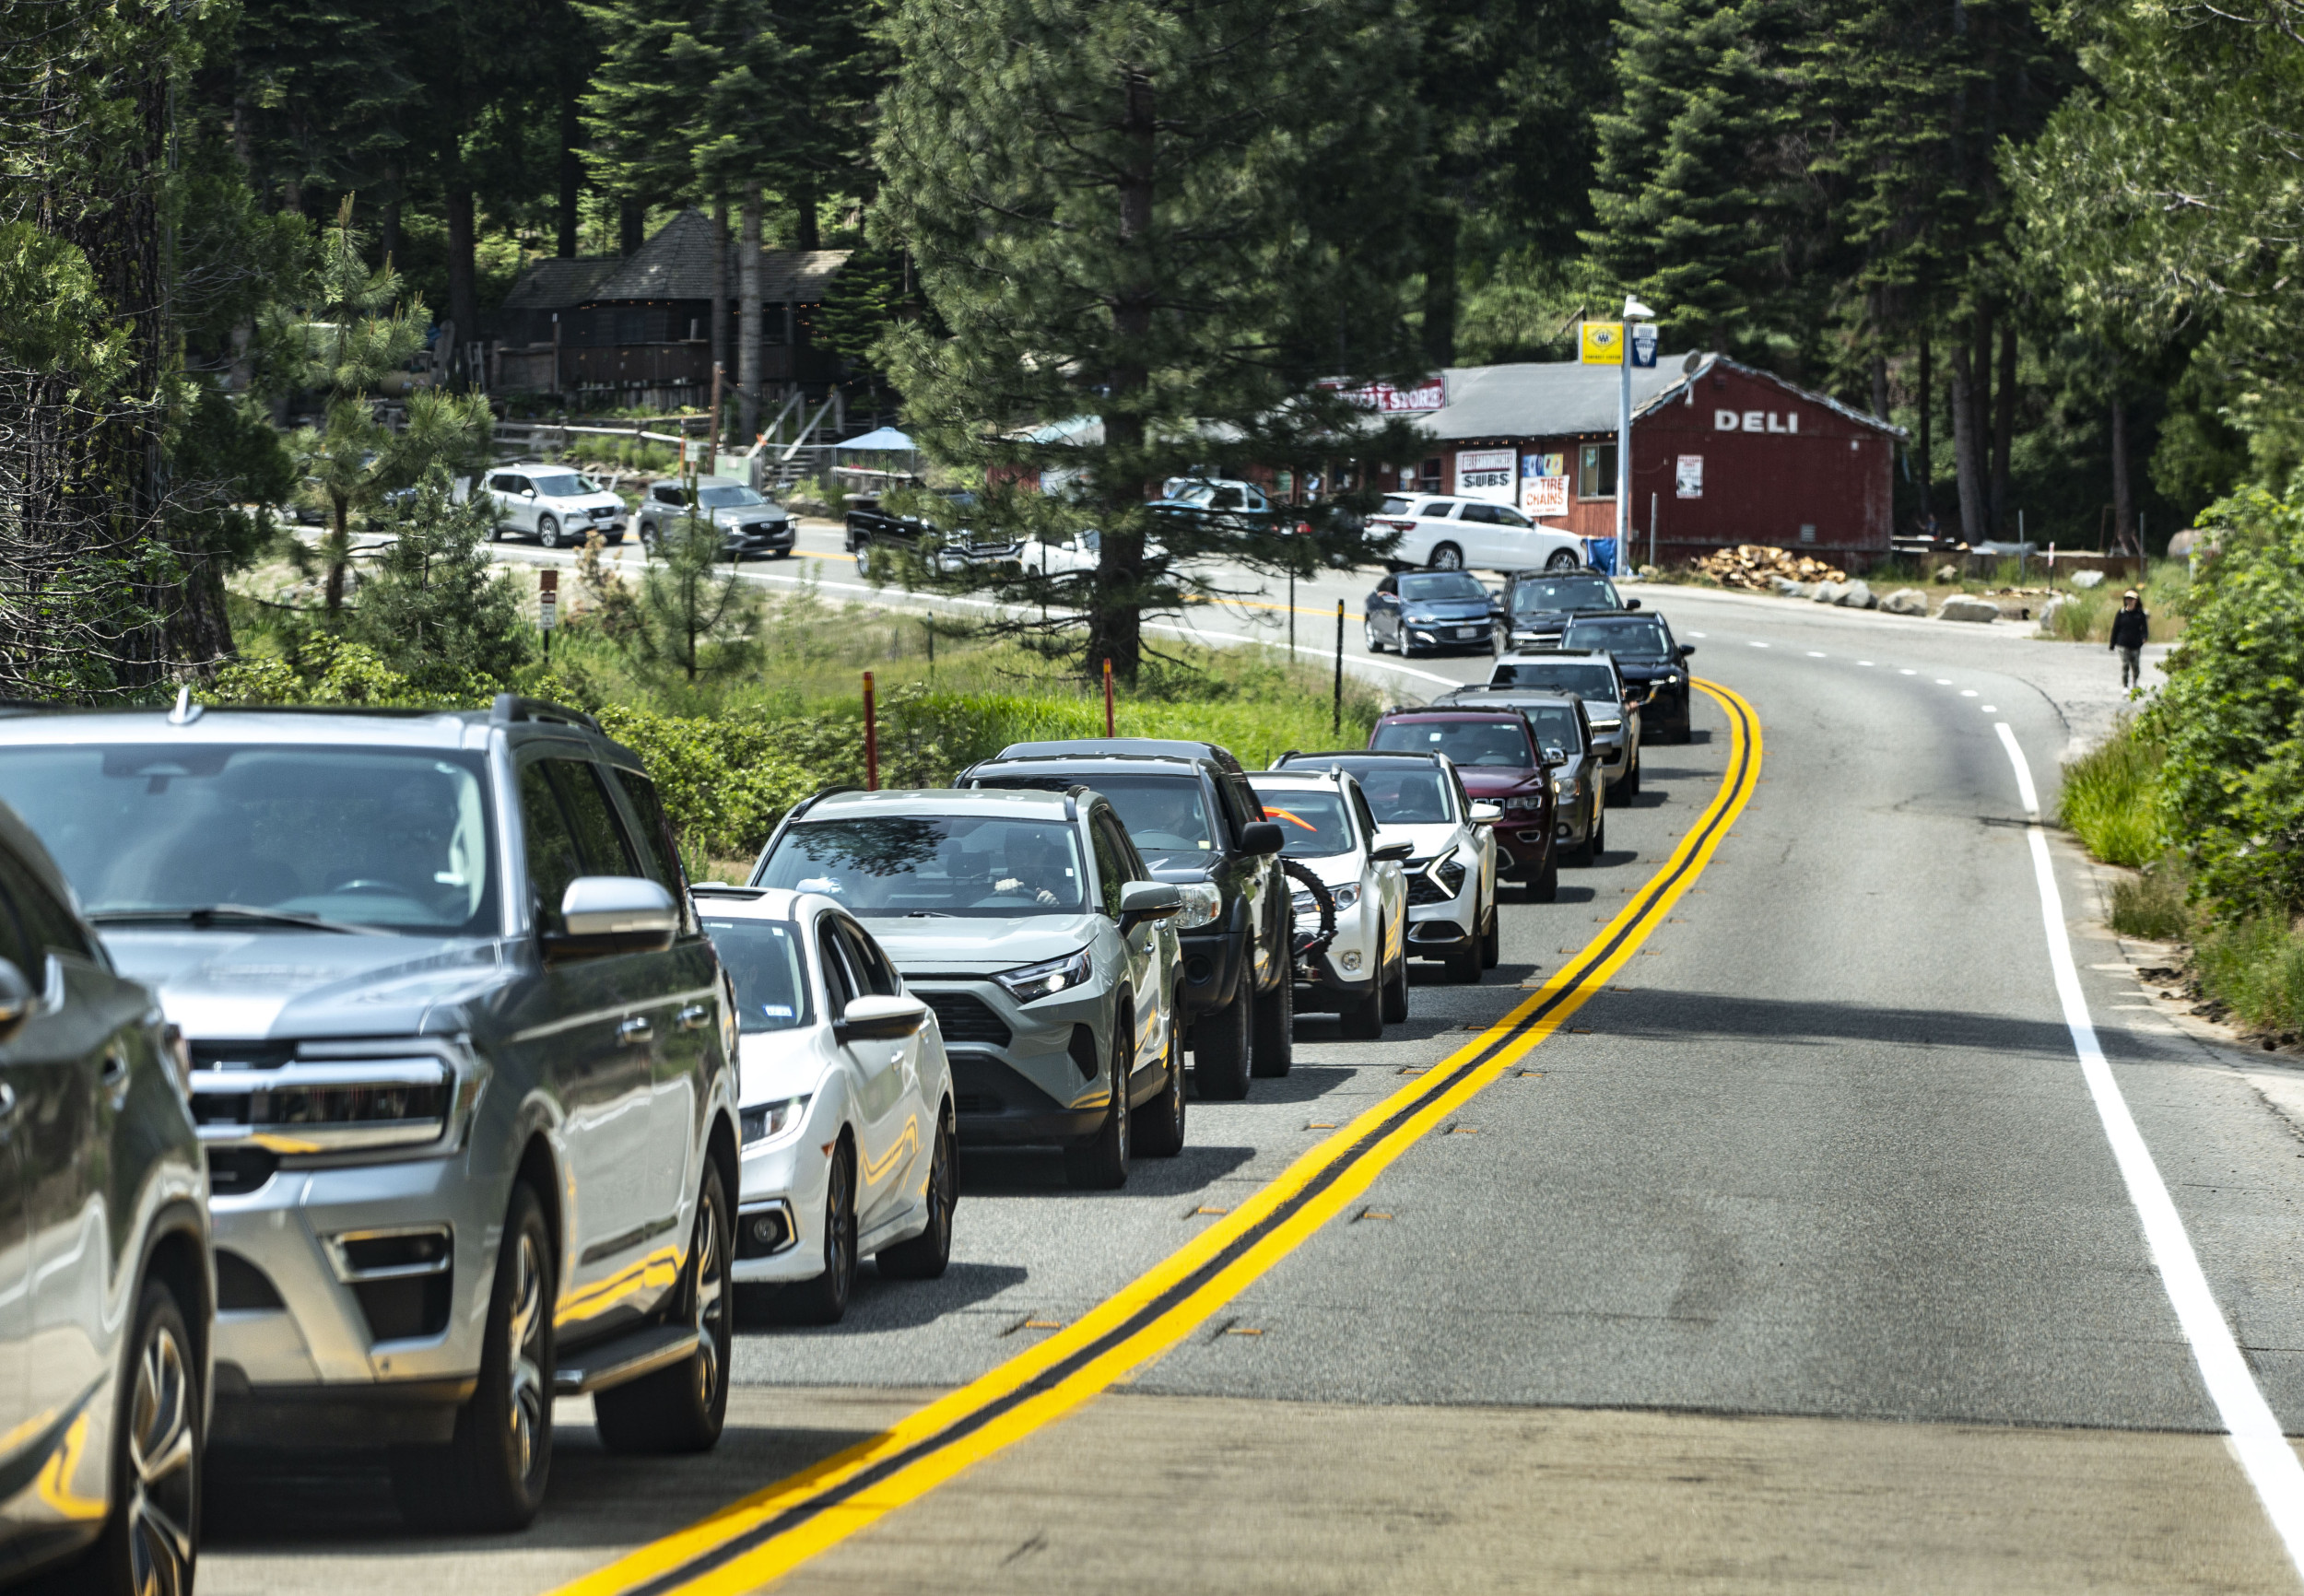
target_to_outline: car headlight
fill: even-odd
[[[1593,719],[1590,723],[1596,732],[1612,733],[1621,729],[1622,723],[1621,719]]]
[[[1361,888],[1358,884],[1348,884],[1330,888],[1336,909],[1341,912],[1356,906],[1360,899]],[[1292,894],[1292,905],[1299,915],[1318,913],[1318,903],[1313,894],[1307,890]]]
[[[1581,778],[1557,779],[1554,784],[1556,794],[1562,796],[1571,796],[1581,792]]]
[[[797,1129],[811,1100],[810,1095],[802,1095],[743,1109],[740,1113],[742,1141],[746,1147],[759,1142],[774,1140]]]
[[[267,1068],[228,1067],[196,1070],[189,1074],[192,1113],[203,1143],[253,1145],[284,1156],[401,1152],[428,1155],[454,1151],[489,1077],[486,1061],[464,1048],[415,1041],[405,1052],[363,1056],[345,1044],[306,1044],[288,1064]]]
[[[1542,808],[1541,797],[1534,794],[1508,795],[1502,800],[1501,808],[1507,812],[1534,813]]]
[[[1071,955],[997,973],[992,978],[1021,1003],[1028,1003],[1087,983],[1092,975],[1092,959],[1088,949],[1083,948]]]
[[[1221,891],[1211,883],[1184,884],[1179,888],[1184,906],[1182,911],[1172,918],[1170,922],[1179,932],[1195,929],[1213,923],[1218,917],[1222,903]]]

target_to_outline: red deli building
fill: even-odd
[[[1785,546],[1848,566],[1889,554],[1892,469],[1904,431],[1883,419],[1718,355],[1661,358],[1656,368],[1632,372],[1632,563],[1658,562],[1678,564],[1739,542]],[[1386,487],[1511,502],[1541,522],[1594,539],[1615,536],[1619,372],[1614,368],[1548,362],[1448,370],[1444,405],[1424,422],[1433,451],[1416,465],[1388,467]]]

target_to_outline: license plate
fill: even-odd
[[[1459,627],[1456,631],[1457,637],[1461,639],[1470,639],[1479,636],[1480,628],[1473,627]]]

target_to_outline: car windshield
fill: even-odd
[[[1492,684],[1553,689],[1573,693],[1585,699],[1616,700],[1617,694],[1615,675],[1607,664],[1563,662],[1515,662],[1507,660],[1497,664],[1492,676]]]
[[[125,744],[0,747],[0,798],[15,807],[52,852],[91,915],[170,914],[229,906],[418,934],[495,934],[492,827],[485,769],[478,755],[351,747]]]
[[[1193,863],[1216,850],[1217,840],[1199,779],[1188,776],[1160,777],[1091,776],[1087,783],[1108,798],[1146,863],[1155,865],[1172,860]]]
[[[1452,819],[1446,780],[1438,769],[1384,762],[1371,762],[1352,770],[1359,783],[1379,826],[1443,824]]]
[[[887,816],[802,822],[785,831],[754,885],[827,893],[860,917],[941,916],[1010,917],[1087,911],[1087,904],[1074,829],[1063,821],[975,816]]]
[[[1266,817],[1279,825],[1283,838],[1283,854],[1291,857],[1329,857],[1349,851],[1355,844],[1342,793],[1334,790],[1274,786],[1269,788],[1253,783]]]
[[[1646,616],[1605,616],[1571,621],[1563,635],[1563,645],[1571,648],[1597,648],[1615,653],[1646,657],[1666,656],[1669,651],[1662,622]]]
[[[748,486],[737,485],[703,486],[698,489],[698,502],[704,509],[738,508],[762,505],[769,502],[765,498]]]
[[[1377,750],[1443,753],[1460,768],[1534,769],[1537,761],[1522,726],[1512,721],[1394,721],[1378,726],[1372,745]]]
[[[1486,604],[1489,596],[1487,590],[1475,578],[1463,571],[1406,574],[1399,578],[1399,595],[1405,603],[1466,600]]]
[[[571,473],[533,475],[530,480],[539,496],[550,498],[567,498],[599,493],[604,491],[597,482],[586,475]]]
[[[1535,705],[1523,708],[1522,711],[1530,722],[1539,745],[1548,750],[1556,749],[1571,754],[1581,751],[1582,744],[1578,719],[1574,710],[1566,705]]]
[[[806,987],[794,928],[789,922],[749,919],[707,920],[701,923],[735,987],[740,1031],[749,1033],[791,1029],[805,1024],[807,1015]]]
[[[1621,609],[1621,600],[1610,581],[1596,576],[1575,576],[1525,580],[1513,583],[1511,601],[1514,614],[1593,608]]]

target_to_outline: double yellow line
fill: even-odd
[[[1399,1156],[1550,1035],[1621,968],[1702,871],[1757,783],[1761,749],[1758,723],[1748,704],[1727,687],[1697,683],[1727,714],[1732,737],[1728,773],[1719,792],[1663,865],[1601,933],[1546,984],[1474,1040],[1311,1149],[1268,1186],[1082,1319],[878,1435],[562,1588],[556,1596],[727,1596],[755,1590],[1076,1408],[1180,1343],[1354,1200]]]

